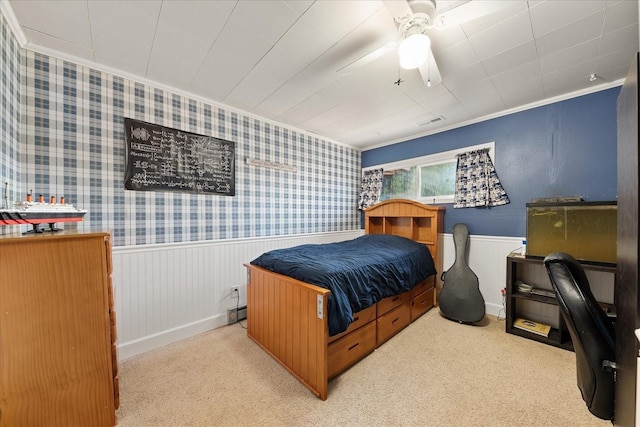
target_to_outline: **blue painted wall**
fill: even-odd
[[[429,136],[362,152],[362,167],[398,161],[487,142],[495,141],[495,166],[499,177],[511,201],[508,205],[490,208],[453,209],[453,204],[446,204],[445,232],[449,234],[456,223],[462,222],[467,224],[472,235],[526,236],[526,203],[535,197],[579,195],[588,201],[615,200],[617,184],[616,157],[616,102],[621,88],[617,87],[595,93],[574,98]]]

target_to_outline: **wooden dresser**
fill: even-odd
[[[116,424],[115,411],[119,404],[117,366],[115,314],[113,309],[111,248],[109,233],[77,234],[61,233],[0,238],[0,426],[36,425],[59,426],[112,426]]]

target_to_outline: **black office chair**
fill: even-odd
[[[581,265],[570,255],[563,253],[552,253],[545,258],[544,262],[560,307],[561,313],[570,333],[576,356],[577,382],[583,398],[590,412],[601,419],[610,420],[614,417],[615,332],[613,323],[596,301],[591,291],[587,277]]]

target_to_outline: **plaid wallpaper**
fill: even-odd
[[[1,99],[0,108],[0,183],[2,187],[0,206],[9,205],[16,199],[20,190],[20,117],[20,105],[21,87],[20,82],[21,58],[19,45],[8,27],[4,17],[0,13],[0,95]],[[0,227],[0,235],[5,234],[15,227]],[[5,185],[7,198],[5,202]]]
[[[19,195],[24,195],[32,188],[34,195],[64,197],[67,202],[88,210],[84,223],[65,223],[64,228],[78,227],[83,230],[111,230],[115,246],[283,235],[359,229],[357,201],[360,178],[360,152],[354,149],[177,94],[55,58],[25,50],[22,54],[21,146]],[[168,192],[140,192],[124,190],[125,148],[123,121],[125,116],[187,131],[234,141],[236,145],[236,196],[197,195]],[[246,157],[295,166],[298,173],[247,165]],[[9,66],[3,59],[2,72],[7,75]],[[10,49],[3,40],[2,50]],[[14,63],[20,63],[17,54]]]

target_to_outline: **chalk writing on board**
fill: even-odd
[[[149,191],[174,191],[200,193],[209,193],[230,196],[235,196],[235,146],[234,142],[207,136],[195,134],[132,119],[125,118],[125,131],[127,154],[127,163],[125,173],[125,188],[130,190]]]

